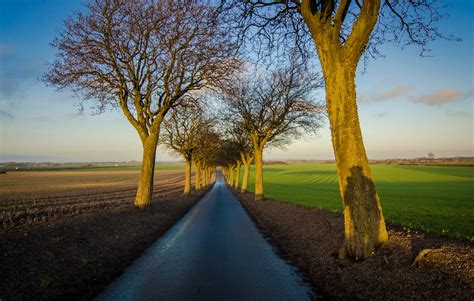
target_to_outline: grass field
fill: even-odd
[[[379,195],[381,199],[385,217],[388,222],[429,232],[433,232],[466,239],[474,241],[474,168],[464,167],[410,166],[382,165],[372,165],[372,169]],[[303,164],[270,165],[264,167],[264,190],[267,197],[334,211],[341,212],[342,204],[339,195],[335,164],[305,163]],[[254,174],[252,169],[249,181],[249,190],[252,191],[254,186]]]

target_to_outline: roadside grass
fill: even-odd
[[[387,222],[425,231],[474,241],[474,168],[468,167],[408,166],[392,165],[371,165],[372,171],[376,182],[377,190],[381,200],[384,214]],[[340,199],[335,164],[300,163],[298,164],[270,165],[264,167],[264,189],[266,197],[286,201],[337,212],[342,212],[342,203]],[[252,169],[249,181],[249,190],[254,191],[254,173]]]

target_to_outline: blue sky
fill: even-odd
[[[45,63],[53,59],[55,50],[48,44],[54,39],[66,18],[82,7],[80,1],[60,0],[0,0],[0,161],[104,161],[141,160],[141,145],[136,133],[119,111],[111,111],[98,115],[86,109],[83,113],[79,113],[79,99],[67,92],[57,92],[37,79],[46,71]],[[474,80],[473,73],[474,51],[474,0],[451,1],[450,18],[442,22],[441,31],[463,38],[462,42],[437,41],[431,44],[431,57],[419,57],[419,49],[412,47],[401,49],[388,45],[383,46],[382,51],[385,57],[369,61],[366,73],[359,72],[357,80],[360,119],[366,147],[370,159],[421,157],[432,151],[437,157],[449,156],[474,156],[473,120]],[[267,159],[333,159],[329,127],[327,124],[316,139],[298,141],[283,150],[270,150],[265,154]],[[176,158],[160,148],[156,160],[171,160]]]

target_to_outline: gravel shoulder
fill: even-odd
[[[349,259],[338,259],[338,251],[343,241],[343,215],[277,200],[253,201],[253,194],[248,193],[244,194],[234,192],[250,215],[279,251],[281,256],[295,265],[313,285],[331,299],[346,300],[446,300],[472,300],[474,296],[474,243],[450,238],[439,235],[420,232],[392,225],[388,226],[390,239],[375,255],[364,261],[356,262]]]
[[[153,242],[161,236],[207,192],[208,188],[187,196],[176,194],[166,196],[154,201],[150,210],[146,211],[137,209],[132,206],[122,206],[55,220],[44,223],[27,226],[11,231],[0,232],[0,300],[50,300],[54,299],[71,300],[87,300],[98,294],[108,283],[116,277]]]

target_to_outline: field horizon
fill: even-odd
[[[474,224],[474,168],[461,166],[401,165],[377,163],[371,165],[373,174],[385,217],[387,222],[416,230],[474,241],[474,230],[470,225]],[[301,163],[269,164],[264,165],[264,179],[265,197],[269,198],[340,213],[342,209],[342,202],[340,198],[335,163],[305,162]],[[141,165],[125,165],[117,166],[111,164],[100,166],[63,165],[55,166],[37,166],[30,170],[11,170],[7,173],[32,174],[32,180],[35,172],[56,172],[58,177],[64,176],[66,181],[72,175],[71,180],[79,174],[94,178],[99,174],[104,172],[112,176],[125,172],[138,172]],[[157,164],[154,168],[158,171],[175,171],[184,175],[184,163],[180,162]],[[254,192],[254,167],[252,164],[248,186],[250,192]],[[138,173],[128,183],[133,186],[138,180]],[[0,181],[5,183],[7,175],[0,175]],[[49,184],[49,190],[54,188]]]

